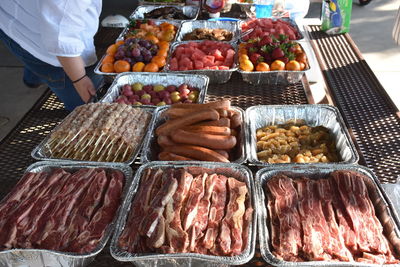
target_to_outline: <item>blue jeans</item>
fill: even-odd
[[[24,65],[24,82],[34,85],[43,83],[47,84],[50,88],[64,104],[67,110],[71,111],[78,106],[84,104],[83,100],[80,97],[73,85],[71,80],[67,76],[62,67],[56,67],[38,59],[25,50],[0,29],[0,38],[8,48]],[[86,68],[87,76],[93,81],[95,88],[99,88],[103,80],[103,77],[94,73],[95,65]]]

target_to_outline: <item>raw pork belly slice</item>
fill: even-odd
[[[298,195],[291,179],[283,175],[273,177],[267,184],[270,193],[275,199],[275,214],[279,220],[279,240],[278,247],[274,247],[276,255],[284,260],[293,261],[299,261],[299,250],[303,247],[301,233],[301,225],[299,213],[297,209],[298,199]]]
[[[215,177],[216,180],[213,193],[211,199],[212,200],[209,213],[208,224],[207,229],[205,235],[203,239],[203,244],[204,248],[209,249],[213,249],[218,233],[218,229],[220,225],[220,222],[223,218],[225,214],[225,208],[227,196],[226,184],[227,178],[221,175],[217,175],[219,176]]]
[[[123,250],[133,253],[194,253],[214,255],[239,255],[248,245],[249,231],[253,213],[251,202],[246,184],[235,179],[214,173],[209,169],[198,167],[188,167],[186,168],[167,168],[161,171],[161,174],[154,175],[154,171],[145,171],[133,202],[124,229],[119,238],[119,247]],[[153,181],[156,176],[158,181]]]
[[[305,177],[292,179],[282,174],[276,175],[266,182],[267,204],[269,213],[271,232],[271,242],[273,249],[273,253],[277,258],[289,261],[344,261],[380,264],[390,264],[400,262],[395,256],[393,247],[384,235],[382,226],[375,213],[375,209],[369,195],[367,186],[364,182],[366,178],[362,174],[350,171],[343,170],[332,172],[327,179],[322,179],[313,180]]]
[[[330,254],[336,258],[342,261],[352,261],[353,257],[350,251],[347,248],[343,236],[342,237],[343,232],[340,231],[339,226],[335,218],[335,212],[332,203],[333,197],[333,193],[330,182],[326,179],[321,179],[316,181],[317,188],[319,197],[320,197],[323,211],[329,228],[330,238]]]
[[[178,172],[178,176],[179,184],[176,192],[173,197],[168,203],[165,210],[166,218],[166,229],[165,229],[168,240],[169,247],[167,247],[165,253],[171,253],[186,252],[189,242],[188,234],[183,230],[181,218],[181,212],[184,204],[188,197],[188,194],[193,180],[193,176],[182,168],[176,172]]]
[[[90,168],[82,168],[72,174],[60,168],[56,168],[48,172],[26,174],[17,185],[18,190],[13,189],[0,206],[1,211],[7,211],[0,220],[2,232],[0,236],[0,248],[33,248],[82,253],[90,251],[95,248],[104,234],[106,227],[113,218],[120,201],[124,177],[120,171],[110,171],[111,181],[109,185],[105,170]],[[2,207],[11,203],[15,205],[11,208]],[[71,242],[80,244],[72,247],[68,246]],[[103,194],[106,185],[109,193]]]

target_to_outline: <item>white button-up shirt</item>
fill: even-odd
[[[38,59],[55,66],[61,66],[56,56],[63,56],[68,57],[81,56],[87,66],[94,64],[97,59],[93,42],[93,38],[98,28],[102,2],[101,0],[0,0],[0,27],[5,33],[22,47]]]

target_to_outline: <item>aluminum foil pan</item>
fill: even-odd
[[[120,212],[122,205],[120,206],[114,217],[112,223],[107,226],[105,234],[103,238],[95,249],[90,253],[84,254],[72,253],[40,249],[13,249],[4,251],[0,251],[0,266],[28,266],[32,267],[53,266],[65,267],[72,266],[85,266],[92,262],[97,254],[101,252],[107,243],[114,229],[117,219],[117,214]],[[121,199],[121,204],[122,203],[126,196],[131,185],[133,173],[131,168],[125,164],[109,163],[68,162],[67,161],[49,162],[43,161],[41,162],[36,162],[28,167],[25,172],[48,172],[55,168],[62,168],[66,170],[72,171],[83,168],[99,168],[119,170],[125,175],[125,183]]]
[[[131,84],[139,82],[145,85],[151,84],[156,85],[154,84],[170,85],[174,85],[178,86],[184,83],[199,89],[199,95],[197,103],[203,103],[205,99],[209,81],[208,77],[204,75],[179,74],[165,73],[144,73],[146,72],[139,73],[122,73],[117,76],[105,95],[100,101],[104,103],[110,103],[114,102],[121,93],[121,87],[126,84]],[[141,107],[155,108],[157,106],[147,105],[142,105]]]
[[[258,160],[256,148],[256,130],[269,125],[282,124],[293,119],[305,120],[306,124],[310,126],[323,126],[329,129],[335,140],[337,150],[340,156],[341,161],[335,164],[357,163],[359,159],[356,149],[348,132],[342,117],[337,108],[329,105],[261,105],[251,107],[246,110],[247,130],[248,158],[249,162],[258,165],[272,165],[264,162]],[[325,163],[292,163],[298,166],[305,164],[315,164],[320,165]],[[284,165],[288,164],[282,163]]]
[[[191,42],[203,42],[201,41],[185,41],[183,42],[177,42],[173,43],[170,47],[169,53],[166,66],[164,67],[164,71],[169,72],[178,72],[188,74],[200,74],[208,76],[210,79],[210,83],[216,83],[218,84],[227,83],[231,77],[232,73],[238,69],[237,56],[237,45],[234,43],[228,42],[224,42],[230,44],[236,52],[233,66],[231,69],[227,70],[198,70],[176,71],[171,71],[169,68],[169,63],[172,56],[173,52],[179,45],[184,44]]]
[[[167,5],[169,4],[167,3],[163,3],[166,5],[158,5],[138,6],[135,11],[131,14],[129,18],[132,19],[145,19],[145,18],[144,14],[149,12],[155,9],[166,7],[173,7],[178,9],[182,11],[184,15],[190,18],[189,20],[196,20],[200,12],[200,10],[199,6],[192,5],[186,6]],[[183,20],[173,19],[178,21],[182,21]]]
[[[57,129],[63,122],[67,120],[70,115],[69,115],[61,121],[59,125],[54,128],[45,138],[39,145],[37,145],[31,153],[31,155],[34,159],[41,160],[46,160],[55,161],[64,160],[76,162],[80,162],[81,161],[67,158],[57,158],[49,156],[47,153],[46,145],[49,141],[52,133],[57,130]],[[138,144],[135,150],[130,159],[124,162],[120,162],[118,163],[123,163],[129,165],[133,163],[138,156],[141,149],[143,145],[143,140],[145,140],[145,136],[148,134],[148,130],[154,115],[154,108],[143,107],[147,112],[151,114],[151,116],[149,122],[147,126],[145,126],[144,134],[141,140],[139,140]],[[141,107],[134,107],[137,108],[143,108]],[[104,162],[107,163],[111,163],[109,162]]]
[[[296,29],[300,36],[300,38],[295,40],[297,40],[297,41],[305,39],[304,38],[304,36],[302,32],[295,21],[289,18],[279,18],[279,19],[280,20],[288,22]],[[240,37],[241,35],[240,41],[244,42],[244,40],[242,38],[242,37],[245,33],[242,30],[242,25],[247,22],[254,19],[254,18],[247,20],[243,20],[239,22]],[[271,19],[276,20],[278,20],[278,19],[274,18]],[[244,5],[243,3],[242,5]],[[250,5],[252,5],[251,3]]]
[[[203,266],[223,266],[243,264],[251,260],[255,252],[256,234],[256,224],[257,212],[253,213],[253,220],[250,226],[248,243],[245,249],[241,255],[230,257],[206,255],[193,253],[159,254],[152,253],[144,254],[134,254],[123,251],[118,247],[118,239],[125,227],[126,221],[130,211],[132,200],[135,194],[143,172],[147,169],[159,168],[163,169],[170,168],[183,168],[198,167],[205,168],[209,171],[227,176],[234,177],[240,181],[245,182],[249,190],[251,205],[255,211],[258,209],[257,200],[257,196],[254,190],[254,184],[251,171],[245,166],[232,163],[188,162],[184,163],[170,162],[152,162],[140,167],[136,173],[134,179],[127,196],[125,199],[119,214],[117,225],[110,246],[111,255],[117,260],[127,262],[132,262],[138,266],[197,266],[196,264]]]
[[[301,71],[289,71],[285,70],[281,71],[252,71],[250,72],[241,70],[239,67],[237,72],[241,73],[242,77],[244,81],[254,85],[266,84],[273,85],[281,84],[285,85],[292,84],[299,82],[303,76],[306,71],[310,70],[310,64],[308,64],[307,68]],[[304,52],[304,49],[299,42],[299,44]]]
[[[155,134],[156,128],[162,124],[167,120],[163,113],[169,108],[165,106],[156,109],[152,120],[151,125],[144,141],[143,149],[141,155],[141,159],[143,163],[147,163],[153,161],[159,161],[157,156],[160,151],[160,147],[157,143],[157,138]],[[240,139],[235,149],[236,151],[237,157],[232,163],[242,164],[247,160],[247,156],[246,149],[247,149],[246,142],[246,136],[247,126],[245,121],[244,112],[241,108],[237,107],[232,107],[232,109],[241,114],[242,120],[242,125],[240,133]]]
[[[255,180],[259,201],[258,217],[259,233],[260,251],[265,261],[274,266],[290,266],[294,267],[313,266],[336,266],[343,267],[358,266],[362,267],[373,266],[398,266],[397,264],[393,265],[385,264],[386,265],[369,264],[354,262],[332,262],[320,261],[298,262],[290,262],[281,260],[277,258],[272,254],[271,249],[269,222],[270,218],[267,211],[266,204],[266,197],[263,189],[264,189],[267,181],[279,173],[284,173],[291,177],[298,177],[305,176],[312,179],[319,179],[336,170],[347,170],[357,172],[366,176],[364,180],[372,202],[374,205],[376,213],[384,229],[385,235],[398,253],[400,252],[400,226],[399,222],[393,214],[394,210],[392,204],[381,187],[378,180],[370,169],[359,165],[343,165],[331,164],[314,168],[306,166],[296,166],[292,165],[284,167],[285,166],[263,168],[257,172]]]
[[[235,21],[213,21],[201,20],[197,20],[195,21],[189,21],[183,22],[177,36],[176,41],[181,42],[179,41],[183,41],[184,36],[189,33],[190,33],[196,29],[200,28],[217,29],[224,29],[229,31],[232,32],[232,39],[226,41],[231,42],[237,42],[239,38],[239,30],[238,23]]]

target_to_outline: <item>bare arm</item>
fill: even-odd
[[[75,81],[84,76],[86,72],[84,62],[80,56],[76,57],[65,57],[57,56],[57,57],[63,68],[66,73],[71,80],[71,81]],[[91,96],[95,94],[96,90],[94,87],[93,83],[90,78],[86,76],[82,79],[74,84],[76,90],[84,102],[88,102]]]

